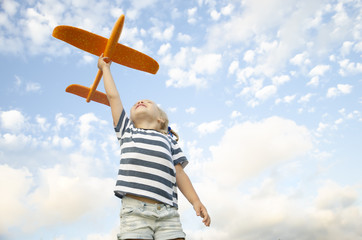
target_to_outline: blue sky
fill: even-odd
[[[113,193],[119,158],[119,151],[113,129],[109,107],[96,103],[86,103],[84,99],[64,92],[69,84],[91,85],[97,72],[97,58],[52,37],[52,30],[58,25],[71,25],[108,37],[115,21],[121,14],[125,14],[125,23],[120,42],[148,54],[160,63],[158,74],[152,75],[112,63],[111,69],[126,109],[140,99],[153,99],[167,112],[172,126],[180,134],[180,143],[190,162],[186,170],[212,218],[211,228],[205,228],[195,215],[190,204],[180,195],[180,211],[185,232],[190,239],[360,239],[362,235],[362,179],[361,175],[362,71],[362,3],[357,0],[328,1],[320,0],[292,1],[272,0],[218,1],[214,0],[178,1],[141,0],[137,1],[115,0],[38,0],[1,0],[0,5],[0,65],[1,71],[0,106],[0,239],[88,239],[115,239],[118,232],[120,203]],[[102,81],[98,89],[103,91]]]

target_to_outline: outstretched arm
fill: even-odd
[[[176,171],[176,179],[178,187],[186,198],[192,204],[197,216],[201,216],[203,218],[203,222],[206,226],[210,226],[211,220],[206,208],[201,202],[190,180],[188,176],[184,171],[182,166],[179,164],[175,165]]]
[[[103,78],[104,86],[109,103],[111,108],[114,126],[118,123],[121,114],[123,110],[123,105],[121,101],[120,96],[117,89],[112,76],[110,69],[111,62],[108,57],[103,57],[103,54],[99,57],[98,62],[98,67],[103,73]]]

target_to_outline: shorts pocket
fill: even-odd
[[[121,217],[124,216],[132,214],[135,210],[133,207],[122,207],[120,214]]]

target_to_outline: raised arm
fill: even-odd
[[[202,203],[199,198],[188,176],[184,171],[182,166],[179,164],[175,165],[176,171],[176,180],[178,188],[180,189],[183,194],[191,204],[192,204],[197,216],[199,216],[203,218],[203,222],[206,226],[210,226],[211,220],[206,208]]]
[[[118,122],[121,114],[123,110],[123,105],[120,96],[113,79],[110,69],[111,62],[107,57],[103,57],[103,54],[99,57],[98,62],[98,67],[103,73],[103,78],[104,86],[108,100],[110,104],[114,127]]]

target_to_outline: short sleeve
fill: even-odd
[[[118,122],[115,128],[114,129],[116,133],[118,139],[120,139],[123,135],[124,134],[126,129],[130,126],[131,123],[129,118],[127,116],[124,109],[123,110],[121,114]]]
[[[188,161],[185,155],[181,149],[178,143],[174,140],[172,142],[172,157],[174,166],[178,165],[176,164],[181,164],[181,165],[184,169],[188,163]]]

